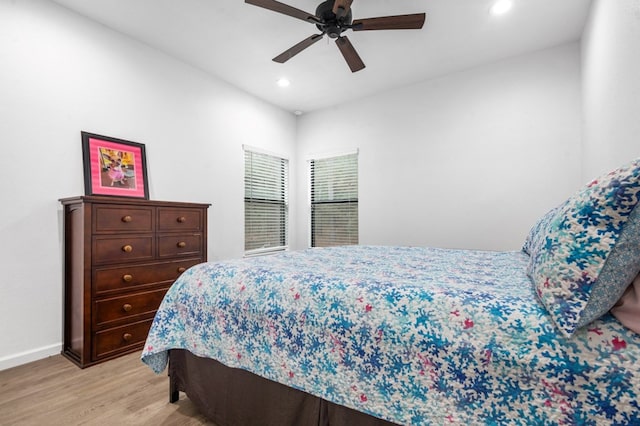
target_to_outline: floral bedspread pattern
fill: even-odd
[[[158,373],[166,368],[168,349],[184,348],[199,356],[214,358],[231,367],[239,368],[389,421],[407,425],[490,424],[598,425],[603,424],[640,424],[640,337],[622,326],[608,314],[567,338],[558,333],[536,295],[526,272],[529,256],[523,252],[495,252],[407,247],[356,246],[305,250],[269,256],[197,265],[184,273],[168,292],[154,320],[141,359]]]

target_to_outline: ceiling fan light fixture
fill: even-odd
[[[494,16],[498,16],[506,14],[512,8],[513,4],[512,0],[498,0],[492,5],[490,9],[490,13]]]

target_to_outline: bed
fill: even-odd
[[[169,367],[172,400],[182,391],[219,426],[258,425],[312,425],[551,424],[640,424],[640,335],[611,313],[640,271],[640,209],[636,209],[640,187],[640,163],[639,159],[594,181],[540,219],[532,228],[521,250],[503,252],[412,247],[364,246],[316,248],[259,257],[198,264],[185,272],[168,291],[156,315],[141,358],[157,374]]]

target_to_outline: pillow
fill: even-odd
[[[537,252],[545,241],[545,237],[552,223],[552,222],[561,206],[557,206],[550,210],[536,222],[530,230],[521,250],[530,255]]]
[[[640,275],[638,275],[630,286],[628,286],[622,297],[611,310],[611,313],[624,325],[635,332],[640,334]]]
[[[593,181],[563,204],[550,221],[548,228],[536,251],[532,245],[528,272],[534,283],[538,297],[546,308],[558,329],[567,336],[571,336],[577,329],[604,314],[614,306],[640,269],[640,247],[637,236],[640,225],[640,214],[637,207],[640,194],[640,158]]]
[[[640,271],[640,207],[633,210],[616,244],[604,265],[598,279],[597,285],[593,287],[589,301],[582,314],[577,326],[578,329],[606,313],[620,298],[629,284]]]

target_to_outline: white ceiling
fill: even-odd
[[[53,0],[59,4],[167,53],[288,111],[308,112],[505,58],[579,40],[588,15],[591,0],[514,0],[514,6],[509,14],[499,17],[489,16],[488,9],[494,0],[355,0],[352,7],[354,19],[426,12],[427,18],[423,30],[366,31],[346,33],[367,67],[356,73],[351,73],[333,40],[326,37],[284,64],[272,62],[272,58],[311,35],[319,32],[312,24],[236,0]],[[279,0],[312,14],[321,0]],[[292,84],[283,90],[275,82],[282,77],[288,78]]]

